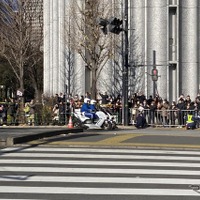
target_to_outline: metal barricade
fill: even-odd
[[[186,117],[188,113],[192,113],[195,117],[199,116],[199,110],[179,110],[159,109],[153,110],[149,109],[145,109],[141,108],[130,108],[129,111],[129,124],[130,124],[134,125],[137,115],[141,112],[142,112],[145,118],[147,123],[149,126],[160,127],[184,127],[186,123]],[[56,124],[53,119],[52,106],[51,104],[47,105],[44,105],[39,103],[35,105],[34,124],[37,125],[64,125],[68,124],[68,120],[71,115],[71,109],[63,113],[59,113],[58,120],[57,118]],[[13,125],[26,124],[25,112],[18,109],[18,110],[13,117],[6,113],[6,117],[3,122],[3,119],[1,115],[0,117],[0,125],[6,124],[7,125]],[[117,109],[111,109],[110,111],[112,114],[117,124],[121,124],[122,122],[122,111],[121,107]]]
[[[148,125],[154,127],[184,127],[186,123],[186,118],[188,114],[188,113],[192,113],[193,116],[197,118],[199,115],[199,111],[197,110],[170,110],[166,109],[156,110],[152,110],[148,109],[138,110],[138,108],[134,108],[136,109],[130,109],[131,116],[130,119],[131,124],[134,124],[136,119],[136,116],[141,112],[142,112],[145,118]],[[197,122],[198,124],[198,119]]]

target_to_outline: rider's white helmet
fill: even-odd
[[[91,104],[95,104],[96,102],[96,100],[91,100]]]
[[[90,99],[89,98],[85,98],[84,101],[84,103],[86,103],[90,102]]]

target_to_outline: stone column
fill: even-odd
[[[159,95],[163,98],[167,98],[167,62],[168,58],[167,49],[168,42],[167,41],[167,22],[168,24],[167,17],[167,1],[159,0],[148,0],[146,1],[147,5],[147,32],[146,32],[148,36],[147,39],[147,53],[146,57],[149,63],[153,64],[153,52],[155,49],[156,53],[156,64],[159,65],[164,65],[156,67],[158,70],[159,75],[161,75],[161,76],[156,83],[157,85],[157,91]],[[153,92],[153,82],[150,75],[149,77],[148,75],[148,87],[149,95],[154,93]],[[148,67],[148,73],[151,74],[152,67]]]
[[[47,95],[51,96],[57,94],[55,93],[65,92],[65,71],[64,52],[65,48],[64,39],[64,32],[65,4],[65,0],[58,1],[52,0],[44,0],[44,93]]]
[[[61,0],[63,1],[59,1],[58,6],[59,4],[59,16],[58,14],[59,20],[59,25],[58,23],[59,29],[58,27],[59,33],[59,51],[58,59],[59,57],[58,70],[58,88],[59,92],[63,92],[61,93],[67,92],[65,91],[66,75],[65,57],[65,23],[65,0]]]
[[[52,36],[52,43],[51,47],[52,55],[52,94],[55,95],[55,94],[60,92],[58,90],[59,72],[59,66],[58,62],[59,48],[58,49],[59,43],[58,25],[59,22],[58,17],[58,1],[52,0],[53,1],[52,4],[53,7],[52,12],[52,19],[53,17],[52,26],[51,34]]]
[[[184,0],[180,1],[180,15],[181,19],[180,26],[180,66],[181,80],[180,78],[182,93],[185,95],[190,95],[192,100],[196,97],[198,90],[199,79],[198,76],[198,59],[199,53],[198,55],[199,43],[198,41],[199,37],[199,32],[198,28],[199,24],[198,17],[198,10],[199,0]]]
[[[145,65],[145,40],[144,41],[145,35],[145,0],[131,0],[130,3],[130,14],[130,18],[129,16],[130,22],[130,32],[129,30],[130,36],[129,42],[130,48],[130,61],[139,65]],[[144,67],[140,67],[135,69],[135,80],[136,84],[135,89],[136,91],[140,91],[146,94],[146,89],[144,82],[146,76],[145,71],[145,66]]]
[[[43,0],[43,14],[44,26],[43,30],[44,34],[44,45],[43,49],[44,53],[44,61],[43,65],[44,65],[43,75],[44,87],[43,89],[45,94],[49,95],[50,91],[50,86],[49,88],[50,80],[50,46],[50,5],[49,0]]]

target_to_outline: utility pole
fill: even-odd
[[[71,18],[69,15],[69,28],[68,26],[69,30],[68,44],[69,46],[69,53],[68,58],[69,56],[68,61],[68,67],[69,65],[68,72],[68,92],[67,90],[68,94],[68,97],[70,97],[71,89],[70,91],[71,83]]]
[[[128,0],[124,0],[125,5],[124,10],[124,44],[124,51],[123,74],[123,80],[122,85],[123,83],[122,90],[123,88],[122,95],[122,107],[123,121],[123,125],[127,126],[129,123],[129,115],[128,98],[128,52],[128,45],[129,47],[128,40]]]

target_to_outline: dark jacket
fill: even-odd
[[[146,125],[146,121],[145,117],[141,114],[138,114],[137,118],[136,116],[136,125],[134,125],[138,128],[144,128]]]

